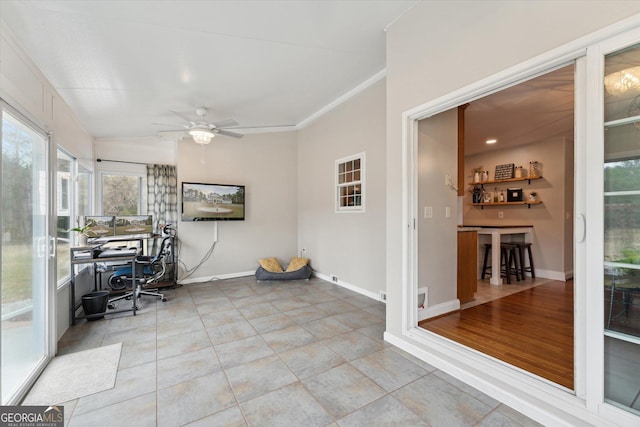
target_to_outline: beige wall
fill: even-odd
[[[572,258],[573,240],[565,232],[566,228],[572,230],[573,218],[572,205],[567,202],[568,195],[572,201],[573,191],[572,185],[573,165],[566,152],[574,147],[571,143],[565,143],[564,137],[503,150],[493,150],[465,157],[465,190],[474,188],[468,184],[472,181],[472,169],[481,165],[491,173],[492,180],[496,165],[512,163],[528,168],[529,162],[535,160],[542,164],[543,179],[531,181],[530,185],[528,181],[497,185],[487,185],[486,190],[493,192],[496,187],[500,191],[509,188],[522,188],[525,199],[531,191],[537,191],[539,199],[544,203],[537,205],[532,205],[530,209],[522,205],[479,208],[472,206],[472,194],[466,190],[463,203],[463,216],[465,224],[513,225],[530,224],[534,226],[533,241],[533,252],[537,276],[559,280],[565,280],[565,272],[572,272]],[[503,212],[504,218],[498,219],[498,212]]]
[[[245,185],[245,198],[246,204],[245,221],[217,222],[218,241],[212,255],[187,281],[202,281],[217,277],[222,277],[254,272],[258,266],[258,258],[276,256],[283,264],[296,254],[297,221],[296,210],[297,199],[296,166],[296,134],[292,132],[280,133],[250,134],[239,140],[217,136],[210,145],[203,147],[186,138],[178,143],[177,156],[178,186],[184,181],[192,182]],[[215,222],[178,222],[178,232],[180,247],[180,258],[190,269],[199,262],[214,242]]]
[[[387,235],[386,278],[388,295],[387,308],[387,332],[400,339],[408,340],[401,335],[402,319],[402,231],[405,226],[402,216],[402,141],[401,116],[403,112],[520,63],[618,21],[640,12],[640,3],[631,1],[622,2],[598,1],[577,3],[573,1],[535,2],[517,2],[434,1],[419,3],[408,13],[393,23],[387,30],[387,205],[386,231]]]
[[[385,155],[385,82],[381,81],[315,121],[298,132],[298,249],[306,248],[314,269],[325,276],[336,275],[340,283],[353,286],[359,291],[376,298],[381,290],[385,290]],[[362,213],[335,213],[335,160],[365,151],[366,157],[366,211]]]

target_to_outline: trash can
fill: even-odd
[[[95,291],[82,296],[82,304],[85,315],[90,315],[102,313],[105,313],[107,308],[109,293],[108,291]],[[91,321],[98,320],[104,318],[104,316],[88,317],[87,320]]]

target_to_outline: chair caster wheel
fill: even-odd
[[[107,308],[112,310],[116,308],[116,304],[112,303],[109,303],[107,306]]]
[[[160,300],[163,302],[167,302],[167,298],[165,297],[164,297]]]
[[[131,300],[131,296],[128,296],[124,298],[127,300]]]

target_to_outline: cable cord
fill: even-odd
[[[183,269],[186,275],[178,279],[180,281],[184,280],[189,277],[197,270],[210,258],[214,251],[215,246],[217,242],[215,240],[207,251],[201,260],[192,268],[188,268],[182,260],[180,256],[181,245],[178,245],[177,253],[178,257],[178,263]],[[179,242],[180,244],[180,239],[177,239]]]

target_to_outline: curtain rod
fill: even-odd
[[[137,162],[125,161],[115,160],[101,159],[99,158],[95,160],[98,162],[109,162],[122,163],[135,164],[144,165],[148,165],[145,163]]]

